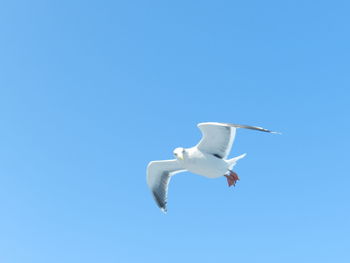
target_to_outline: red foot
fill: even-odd
[[[230,188],[233,184],[234,187],[236,184],[236,183],[239,179],[238,175],[234,172],[233,171],[229,171],[229,173],[227,176],[226,174],[224,175],[227,179],[228,185]]]

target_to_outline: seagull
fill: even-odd
[[[212,122],[204,122],[197,125],[202,134],[202,138],[198,144],[191,148],[186,148],[178,147],[173,152],[175,159],[169,160],[152,161],[148,164],[146,181],[157,204],[161,210],[165,213],[167,212],[167,203],[168,187],[171,177],[178,173],[186,171],[209,178],[213,178],[226,177],[227,181],[229,187],[235,186],[240,177],[231,169],[236,165],[237,161],[243,158],[246,154],[240,155],[231,159],[227,159],[232,147],[237,128],[241,128],[255,130],[270,133],[278,133],[259,127],[245,125],[224,123]]]

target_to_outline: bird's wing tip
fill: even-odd
[[[282,135],[282,133],[281,132],[271,131],[270,132],[270,133],[275,134]]]

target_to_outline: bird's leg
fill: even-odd
[[[234,186],[234,181],[233,180],[230,176],[225,174],[224,176],[227,178],[228,185],[230,188],[233,184]]]
[[[223,175],[227,178],[228,185],[230,188],[233,184],[234,187],[236,183],[239,179],[238,175],[234,172],[230,170],[229,169],[229,174],[227,175],[228,174]]]
[[[233,178],[235,181],[235,182],[239,180],[240,180],[240,179],[237,174],[238,173],[232,172],[234,171],[229,170],[231,178],[232,176]]]

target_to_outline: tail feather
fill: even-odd
[[[232,168],[236,163],[237,161],[245,157],[246,155],[246,153],[243,154],[238,156],[231,159],[227,160],[227,162],[229,165],[229,169],[233,169]]]

